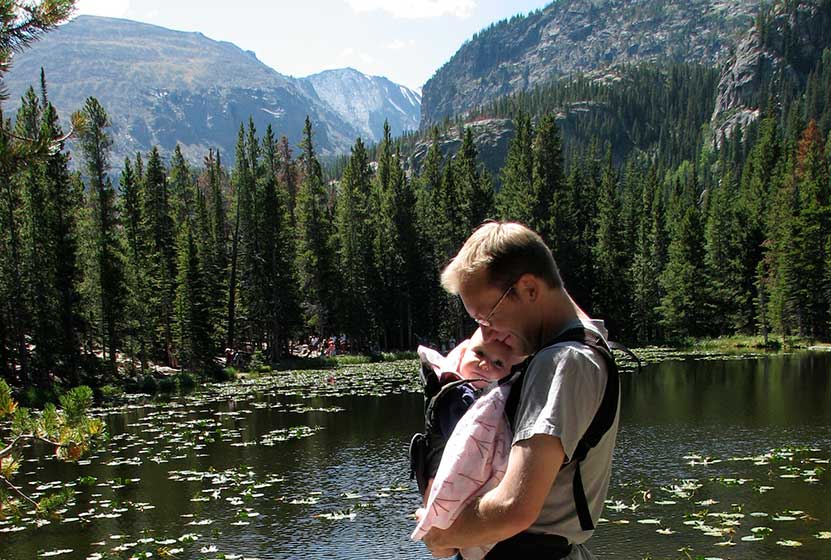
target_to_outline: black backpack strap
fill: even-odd
[[[581,475],[580,466],[590,450],[598,445],[601,439],[611,428],[617,415],[620,390],[619,373],[611,350],[602,337],[587,329],[585,344],[600,354],[606,364],[607,374],[607,382],[600,405],[592,421],[583,436],[578,443],[570,462],[575,462],[575,471],[573,485],[573,495],[582,530],[594,530],[594,524],[591,517]]]
[[[424,432],[415,434],[411,440],[409,448],[410,470],[410,479],[416,479],[421,495],[425,491],[428,480],[434,476],[444,450],[448,435],[441,432],[437,418],[437,405],[448,393],[459,386],[472,384],[478,381],[488,381],[480,378],[460,379],[449,382],[442,385],[435,375],[423,375],[425,383],[425,425]],[[427,384],[428,379],[433,385]]]
[[[511,389],[506,401],[505,410],[512,431],[515,432],[516,416],[525,373],[528,367],[539,351],[527,357],[527,359],[512,368],[513,374],[500,383],[511,383]],[[583,342],[584,338],[584,327],[577,327],[564,332],[541,348],[543,349],[559,343],[572,341],[577,342]]]
[[[589,509],[580,471],[580,464],[585,458],[590,450],[595,447],[612,426],[617,415],[620,388],[619,383],[619,372],[608,343],[598,334],[581,326],[566,331],[547,344],[543,348],[566,342],[578,342],[595,350],[605,362],[608,376],[605,391],[598,409],[588,428],[578,443],[575,451],[569,462],[575,464],[575,472],[573,484],[573,494],[577,513],[583,530],[593,530],[594,526]],[[522,370],[509,379],[512,386],[506,405],[506,414],[515,433],[516,417],[525,371],[536,354],[527,359],[522,365]]]
[[[637,363],[638,372],[640,372],[643,366],[643,365],[640,359],[637,355],[624,345],[616,342],[611,341],[607,341],[608,347],[612,350],[619,351],[623,353]]]
[[[429,433],[434,423],[435,409],[439,401],[451,390],[462,385],[469,385],[481,381],[488,383],[491,383],[489,381],[482,378],[471,378],[469,379],[460,379],[445,383],[432,398],[428,401],[425,413],[425,430]]]

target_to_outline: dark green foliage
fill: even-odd
[[[98,344],[114,372],[116,365],[116,354],[120,345],[124,324],[125,289],[118,213],[116,207],[115,192],[109,174],[109,154],[112,142],[108,132],[109,120],[105,110],[95,98],[88,98],[83,110],[88,127],[79,135],[85,175],[88,179],[87,191],[88,227],[84,289],[90,328],[90,339]]]
[[[173,321],[176,284],[176,238],[173,211],[171,203],[170,184],[167,178],[167,172],[158,149],[154,148],[148,156],[141,189],[143,194],[142,221],[147,243],[145,272],[148,276],[150,290],[145,305],[149,308],[151,345],[151,354],[155,360],[170,366],[173,359]]]
[[[443,157],[439,128],[392,139],[388,129],[377,147],[356,141],[351,154],[324,170],[313,145],[312,124],[308,119],[297,159],[284,136],[278,141],[270,128],[260,137],[252,124],[240,126],[234,167],[228,174],[212,149],[200,169],[190,168],[178,148],[166,166],[158,149],[124,162],[117,197],[109,178],[107,118],[99,103],[88,100],[80,143],[82,174],[68,173],[69,154],[60,149],[29,154],[9,134],[0,134],[0,355],[4,378],[27,389],[32,400],[56,399],[55,377],[74,385],[86,378],[101,383],[115,370],[117,352],[125,357],[121,370],[135,370],[135,391],[160,389],[153,367],[167,363],[222,378],[219,362],[224,346],[256,356],[260,367],[290,363],[290,344],[310,335],[346,334],[354,351],[377,352],[466,337],[473,327],[457,297],[449,297],[439,286],[439,273],[477,224],[494,217],[523,221],[540,232],[552,249],[570,295],[591,314],[606,319],[614,339],[630,341],[665,341],[680,337],[760,333],[826,338],[831,334],[831,96],[831,51],[803,50],[804,37],[783,33],[782,18],[762,15],[757,23],[762,41],[788,53],[793,76],[764,78],[755,94],[762,117],[722,138],[709,131],[718,75],[714,70],[685,65],[618,68],[618,79],[599,82],[576,75],[497,102],[471,114],[514,118],[515,134],[497,184],[484,170],[473,130],[460,120],[446,123],[459,129],[460,145],[452,157]],[[59,122],[43,82],[39,93],[28,91],[14,124],[3,119],[1,129],[28,138],[61,138]],[[410,169],[401,153],[424,137],[433,139],[419,170]],[[176,389],[181,380],[166,377],[162,389]],[[820,2],[816,12],[822,19],[829,4]]]
[[[312,138],[312,125],[307,116],[301,148],[301,166],[303,179],[298,192],[295,209],[295,217],[297,224],[297,264],[300,296],[308,327],[314,332],[328,333],[335,323],[333,313],[335,297],[335,281],[331,230],[332,220],[328,194],[325,186],[321,167],[316,155]]]
[[[532,146],[533,142],[533,131],[530,118],[527,114],[521,113],[515,118],[515,135],[511,142],[505,164],[500,175],[502,187],[497,196],[497,207],[500,218],[519,222],[539,231],[542,224],[537,223],[536,207],[539,201],[533,188],[534,163]]]
[[[359,137],[351,151],[351,156],[344,170],[336,205],[335,228],[338,251],[338,265],[342,282],[338,307],[339,325],[354,337],[357,348],[366,348],[373,338],[377,328],[376,311],[371,303],[372,287],[374,280],[374,264],[372,251],[371,174],[367,153],[363,143]]]
[[[593,261],[595,265],[594,276],[595,282],[591,302],[591,310],[597,315],[606,319],[612,332],[621,332],[623,325],[619,318],[624,317],[630,306],[628,299],[630,291],[626,281],[626,267],[629,255],[626,251],[623,223],[621,219],[621,203],[617,173],[611,161],[611,149],[607,154],[607,161],[602,174],[598,202],[598,212],[595,226],[596,236],[592,251]]]
[[[270,125],[262,141],[263,160],[257,190],[258,206],[258,237],[260,241],[261,254],[257,258],[263,262],[262,272],[257,282],[259,297],[259,329],[262,333],[272,356],[272,361],[281,355],[287,347],[289,337],[302,323],[299,306],[299,296],[296,285],[295,260],[293,230],[289,205],[289,192],[280,185],[280,175],[285,166]]]

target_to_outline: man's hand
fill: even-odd
[[[458,516],[451,527],[445,530],[431,529],[423,539],[435,556],[445,555],[451,550],[498,542],[506,539],[526,529],[538,518],[544,502],[564,460],[564,453],[559,437],[539,434],[517,443],[511,449],[506,474],[498,486],[468,504]]]
[[[438,545],[437,541],[440,542],[443,535],[446,531],[437,528],[433,528],[426,533],[422,539],[425,544],[428,548],[433,556],[437,558],[453,557],[458,551],[454,548],[445,548]],[[419,508],[415,513],[417,521],[420,521],[425,514],[425,508]]]

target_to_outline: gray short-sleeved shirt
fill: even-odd
[[[538,518],[528,532],[555,534],[565,537],[574,545],[586,542],[593,532],[581,529],[574,502],[572,488],[575,466],[568,461],[599,408],[607,381],[606,367],[602,357],[590,348],[578,343],[563,343],[541,350],[535,357],[526,371],[517,411],[514,444],[540,433],[560,438],[566,457],[566,462],[558,474]],[[595,524],[601,515],[609,484],[613,452],[618,428],[619,413],[611,429],[607,432],[596,447],[590,451],[580,467],[583,484],[590,511]],[[591,554],[581,546],[577,546],[568,558],[591,558]],[[585,322],[585,327],[605,335],[601,321]],[[579,324],[573,322],[564,331]]]

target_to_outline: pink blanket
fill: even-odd
[[[475,402],[458,423],[448,441],[425,508],[426,512],[411,535],[412,540],[419,540],[433,527],[445,529],[451,526],[465,505],[475,498],[497,486],[504,476],[510,450],[511,434],[504,413],[505,403],[511,386],[506,384],[494,388]],[[493,546],[492,544],[460,550],[464,560],[481,560]]]

